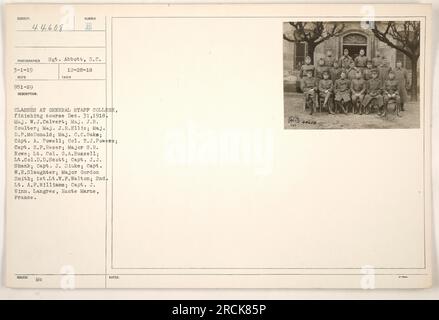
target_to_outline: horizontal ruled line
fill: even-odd
[[[172,267],[174,268],[166,267],[167,268],[161,267],[113,267],[113,269],[118,269],[141,270],[141,269],[148,270],[361,270],[364,268],[356,267],[301,267],[303,268],[297,267],[241,267]],[[426,267],[373,267],[374,270],[424,270]]]
[[[61,64],[62,65],[77,64],[77,65],[81,64],[86,65],[91,64],[95,65],[94,64],[100,65],[100,64],[104,65],[106,63],[104,62],[15,62],[15,64],[20,64],[18,65],[25,64],[30,64],[35,65],[39,64],[50,65],[57,65]]]
[[[364,276],[364,273],[214,273],[216,274],[210,273],[175,273],[171,274],[161,273],[137,274],[133,273],[127,274],[120,273],[98,274],[77,274],[74,273],[70,274],[15,274],[15,276],[286,276],[290,275],[297,276]],[[429,274],[421,273],[423,274],[405,273],[393,273],[395,274],[379,273],[380,274],[375,273],[374,275],[385,276],[426,276]]]
[[[104,81],[107,79],[15,79],[15,81]]]
[[[15,48],[83,48],[105,48],[105,46],[15,46]]]
[[[43,33],[56,33],[73,32],[105,32],[105,30],[73,30],[51,31],[31,30],[33,29],[29,30],[16,30],[16,32],[33,32],[38,33],[36,32]]]
[[[249,18],[262,19],[277,19],[281,18],[290,19],[299,19],[310,18],[329,19],[340,18],[349,19],[349,18],[356,19],[360,19],[355,21],[361,21],[362,17],[364,20],[364,15],[340,16],[311,16],[307,15],[299,16],[286,15],[278,16],[274,15],[258,16],[255,15],[251,16],[204,16],[198,15],[200,16],[113,16],[112,19],[168,19],[192,19],[196,18],[209,19],[232,19],[236,18],[241,19]],[[383,19],[408,18],[425,18],[425,16],[415,16],[417,15],[409,16],[376,16],[375,14],[374,18],[380,18],[381,20],[374,20],[377,21],[387,21]]]

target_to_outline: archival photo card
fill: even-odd
[[[284,95],[284,129],[352,129],[419,128],[421,103],[420,94],[421,58],[421,21],[413,20],[390,21],[292,21],[283,23]]]

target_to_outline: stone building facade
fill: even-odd
[[[366,23],[358,21],[354,22],[344,22],[345,26],[342,33],[319,44],[315,49],[313,58],[316,64],[318,59],[325,56],[328,49],[332,50],[334,57],[339,58],[341,57],[345,48],[347,48],[351,57],[355,58],[361,49],[365,50],[367,57],[374,58],[377,51],[385,57],[390,67],[394,67],[397,60],[401,60],[405,69],[411,70],[411,62],[409,58],[399,51],[390,47],[376,38]],[[303,63],[305,58],[308,54],[307,43],[299,43],[283,40],[284,64],[284,76],[285,80],[295,82],[297,78],[300,67]],[[284,23],[284,33],[289,34],[291,39],[293,37],[294,28],[288,23]],[[379,24],[380,22],[374,22]]]

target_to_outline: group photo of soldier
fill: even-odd
[[[323,111],[333,114],[341,112],[348,113],[368,114],[374,111],[381,117],[386,117],[389,103],[393,101],[395,114],[400,118],[408,95],[406,90],[410,88],[410,81],[407,70],[403,67],[401,61],[397,61],[394,69],[390,68],[386,63],[386,59],[377,53],[374,59],[368,58],[362,48],[354,60],[349,54],[349,50],[345,49],[340,59],[335,59],[332,55],[332,51],[328,49],[326,58],[320,58],[316,66],[311,63],[311,58],[307,56],[300,72],[300,88],[304,95],[304,108],[309,110],[310,114]]]
[[[285,128],[403,128],[419,127],[419,49],[420,23],[415,21],[365,23],[361,22],[294,22],[284,23],[284,113]]]

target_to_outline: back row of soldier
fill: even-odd
[[[386,59],[378,52],[374,58],[370,59],[365,56],[365,51],[361,49],[359,55],[353,60],[349,55],[349,50],[345,49],[342,57],[338,60],[332,56],[332,51],[328,49],[326,57],[318,60],[317,66],[312,65],[310,56],[305,58],[305,62],[301,67],[300,73],[301,83],[301,88],[305,95],[305,105],[308,98],[312,98],[314,102],[310,110],[311,115],[316,107],[325,108],[332,114],[340,109],[347,114],[350,105],[353,113],[368,113],[374,103],[378,108],[378,115],[385,116],[387,112],[387,105],[390,100],[394,100],[398,106],[397,115],[399,110],[404,111],[404,104],[407,100],[407,89],[409,85],[408,71],[402,67],[402,63],[398,61],[394,69],[390,68]],[[332,108],[332,97],[335,103],[335,109]]]

